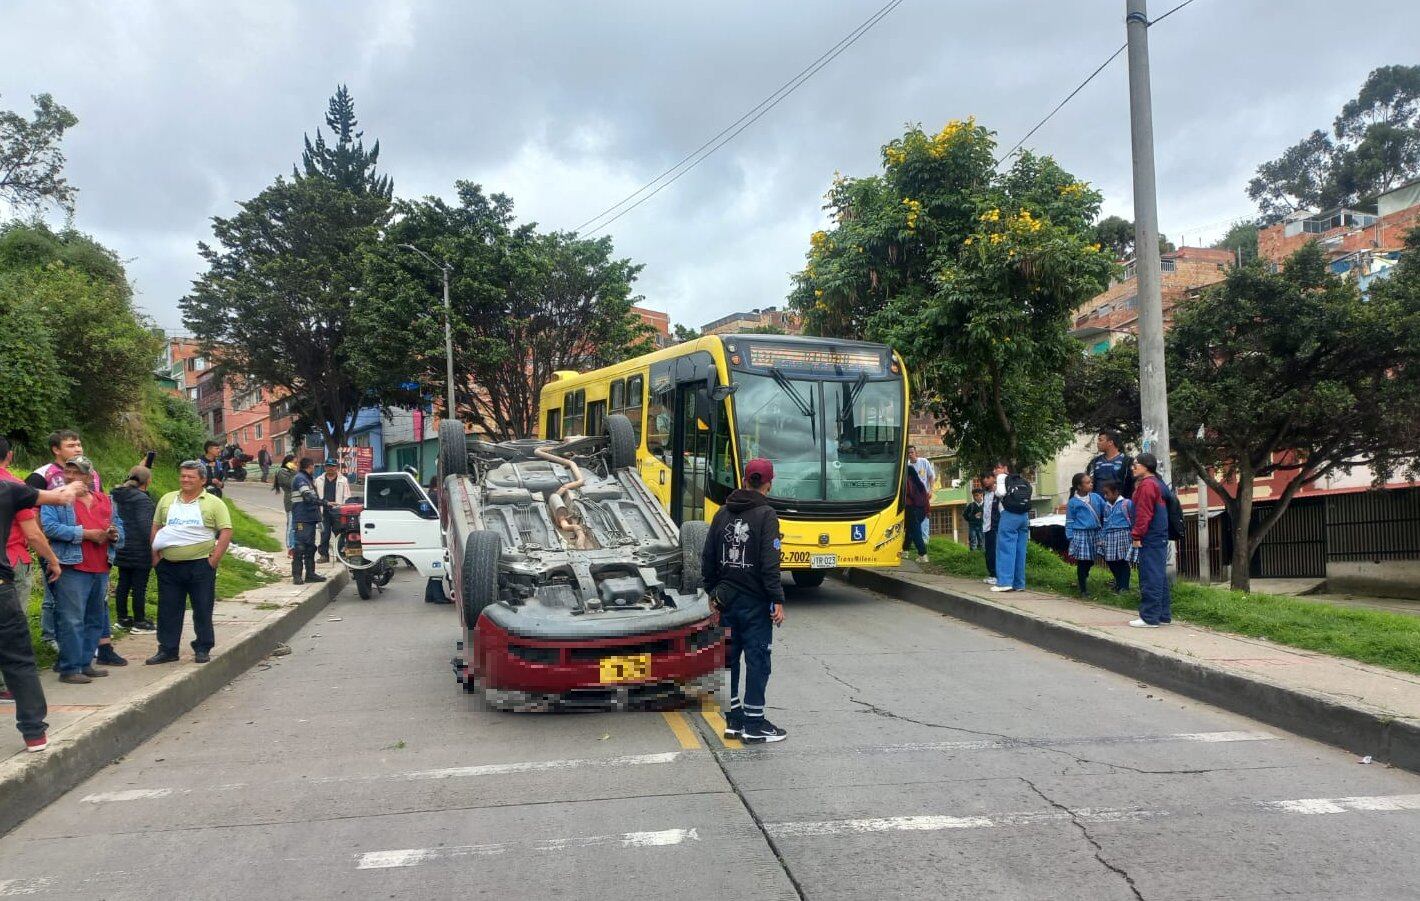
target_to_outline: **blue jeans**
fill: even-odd
[[[53,586],[49,583],[46,577],[43,583],[43,597],[41,609],[41,637],[45,640],[51,640],[55,638],[55,598]]]
[[[286,547],[290,549],[295,547],[295,543],[294,520],[292,511],[286,511],[286,518],[287,525],[286,530]]]
[[[84,573],[71,566],[65,566],[59,580],[53,585],[55,597],[55,634],[59,644],[59,670],[61,674],[76,673],[92,665],[100,638],[103,634],[108,619],[107,604],[108,573]]]
[[[921,536],[924,543],[929,540],[930,534],[930,512],[926,515],[924,515],[921,526]]]
[[[730,673],[730,710],[732,714],[741,709],[745,720],[762,719],[764,715],[765,695],[771,669],[770,647],[773,630],[769,603],[765,598],[735,591],[733,600],[721,611],[721,625],[730,630],[728,653],[728,662]],[[739,689],[740,675],[740,659],[743,654],[746,669],[744,692],[742,702]],[[719,589],[727,593],[733,591],[726,586]]]
[[[1140,617],[1144,622],[1152,624],[1171,622],[1171,600],[1166,568],[1168,541],[1166,537],[1149,534],[1144,537],[1139,554],[1139,573],[1138,578],[1140,594]]]
[[[1027,549],[1029,542],[1029,515],[1009,512],[1003,509],[1000,513],[1000,522],[994,531],[998,531],[997,542],[996,576],[998,585],[1024,590]]]

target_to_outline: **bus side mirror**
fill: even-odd
[[[717,385],[710,390],[710,399],[717,404],[722,402],[730,397],[737,392],[739,385]]]

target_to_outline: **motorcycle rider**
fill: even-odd
[[[770,650],[773,628],[784,621],[784,595],[780,571],[781,541],[778,517],[767,498],[774,476],[773,464],[765,458],[755,458],[745,466],[745,487],[731,493],[712,521],[702,556],[702,571],[705,590],[712,595],[723,625],[730,630],[728,655],[730,674],[730,708],[726,717],[725,736],[749,743],[779,742],[788,734],[764,718],[765,692],[771,671]],[[746,660],[744,695],[739,697],[740,655]]]

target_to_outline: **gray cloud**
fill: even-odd
[[[381,140],[384,164],[401,195],[450,194],[455,179],[468,178],[515,197],[520,215],[550,228],[572,228],[672,164],[834,43],[880,4],[835,2],[682,4],[643,2],[254,2],[241,3],[12,1],[0,15],[0,104],[25,109],[30,94],[49,90],[82,119],[67,144],[70,180],[81,189],[77,221],[128,258],[140,301],[164,327],[180,328],[177,302],[200,267],[195,243],[210,236],[209,217],[227,214],[297,160],[302,132],[313,131],[337,82],[349,83],[368,139]],[[879,147],[912,121],[935,128],[947,119],[974,114],[1009,146],[1124,39],[1119,0],[909,1],[732,144],[610,229],[619,252],[647,265],[639,287],[650,304],[693,326],[739,308],[781,303],[821,213],[821,196],[835,170],[854,175],[877,171]],[[1162,228],[1174,239],[1213,240],[1232,219],[1252,212],[1243,189],[1255,166],[1315,127],[1324,127],[1373,66],[1412,62],[1420,8],[1403,0],[1372,5],[1366,28],[1343,27],[1334,5],[1316,0],[1197,0],[1151,33]],[[1127,94],[1122,56],[1029,143],[1105,191],[1107,211],[1131,215]]]

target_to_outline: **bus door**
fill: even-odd
[[[673,433],[674,462],[672,472],[672,484],[670,513],[677,524],[692,521],[699,521],[705,519],[705,499],[711,455],[711,407],[706,386],[702,384],[683,384],[676,387]]]

